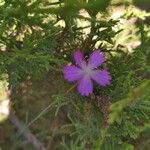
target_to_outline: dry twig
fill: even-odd
[[[33,145],[36,150],[46,150],[46,149],[40,141],[36,138],[34,134],[33,134],[27,129],[26,128],[19,120],[14,114],[10,114],[9,117],[10,122],[13,124],[18,131],[19,134],[23,135],[23,136],[27,141]]]

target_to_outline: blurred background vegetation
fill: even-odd
[[[149,58],[150,54],[150,0],[0,0],[0,149],[5,150],[35,150],[34,144],[22,136],[24,133],[17,132],[16,127],[10,121],[10,114],[14,114],[19,120],[44,146],[48,150],[149,150],[150,140],[150,124],[149,120],[150,114],[150,82],[149,78],[150,72]],[[72,61],[72,52],[79,48],[87,55],[96,48],[100,48],[105,54],[107,58],[106,65],[112,76],[112,83],[108,88],[103,88],[95,86],[93,97],[82,97],[77,94],[76,90],[69,90],[73,87],[64,80],[61,71],[63,66]]]

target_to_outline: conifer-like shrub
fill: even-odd
[[[150,81],[149,79],[150,73],[150,7],[149,0],[51,0],[0,0],[0,83],[7,82],[7,88],[11,91],[10,98],[11,103],[10,112],[15,114],[23,123],[27,129],[29,129],[48,150],[148,150],[150,142],[149,140],[150,134]],[[10,149],[10,144],[13,150],[24,149],[22,150],[35,149],[31,142],[30,144],[17,133],[5,117],[5,121],[0,120],[3,130],[0,129],[0,149]],[[84,57],[78,56],[85,64],[80,64],[79,60],[74,61],[72,55],[79,51],[84,53]],[[77,77],[73,75],[79,70],[75,68],[71,70],[63,70],[65,66],[70,66],[70,64],[81,69],[79,73],[83,74]],[[103,74],[94,77],[95,68]],[[92,61],[100,61],[99,64],[94,66]],[[1,136],[4,131],[10,137]],[[0,95],[0,109],[2,108],[1,103],[3,100]],[[74,83],[69,83],[64,79],[68,79]],[[85,65],[87,60],[91,66]],[[82,79],[80,78],[88,78],[90,75],[90,80]],[[2,84],[0,84],[0,94],[2,90]],[[100,52],[94,56],[93,52]]]

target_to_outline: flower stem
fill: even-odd
[[[66,94],[70,93],[76,86],[78,84],[75,84],[69,88],[65,93]]]

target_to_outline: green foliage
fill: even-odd
[[[140,99],[143,100],[143,98],[141,99],[141,94],[142,96],[146,94],[150,91],[150,82],[146,81],[148,82],[144,82],[140,87],[138,87],[130,92],[129,93],[126,98],[120,101],[118,101],[114,103],[110,106],[110,110],[111,112],[109,118],[111,119],[109,120],[110,124],[119,119],[120,118],[122,117],[119,117],[120,114],[123,110],[124,109],[128,106],[129,106],[137,101],[140,100]],[[147,100],[148,103],[150,99],[150,97],[149,97],[145,97],[145,99],[147,98],[148,102]],[[131,107],[134,108],[134,107],[135,106]],[[144,110],[146,110],[145,108]]]
[[[22,82],[26,82],[29,79],[32,84],[36,83],[44,78],[48,73],[48,78],[52,79],[55,83],[57,88],[54,88],[50,82],[51,89],[48,93],[54,90],[49,98],[52,102],[51,114],[55,119],[61,115],[66,115],[65,123],[63,122],[54,134],[44,132],[44,135],[52,136],[51,140],[55,141],[53,149],[82,150],[133,150],[136,146],[136,142],[144,136],[145,140],[149,139],[150,95],[149,71],[150,69],[149,63],[150,49],[150,35],[149,26],[145,21],[150,15],[147,11],[137,9],[134,5],[140,6],[142,1],[126,0],[123,1],[117,0],[60,0],[56,1],[52,0],[0,0],[0,78],[4,75],[8,75],[8,83],[14,92],[16,87],[20,87]],[[105,54],[107,59],[104,68],[108,68],[111,73],[112,79],[111,85],[105,88],[94,85],[94,95],[100,98],[106,96],[110,103],[104,114],[100,107],[95,105],[96,99],[94,99],[94,104],[92,97],[82,97],[76,94],[76,91],[66,83],[66,85],[60,73],[63,65],[72,62],[71,57],[74,50],[80,48],[88,55],[94,48],[100,48]],[[122,15],[117,16],[114,11],[118,5],[123,5]],[[46,108],[45,111],[38,116],[34,121],[42,118],[44,113],[49,111]],[[146,150],[148,143],[142,143],[138,145]],[[146,0],[141,5],[147,4]],[[103,124],[104,122],[108,124],[105,127]],[[55,125],[48,127],[53,129]],[[40,94],[37,92],[35,98]],[[52,121],[48,117],[45,119]],[[22,92],[22,97],[25,95]],[[43,139],[44,142],[48,139]]]
[[[149,0],[133,0],[134,4],[140,6],[145,6],[149,4]]]

